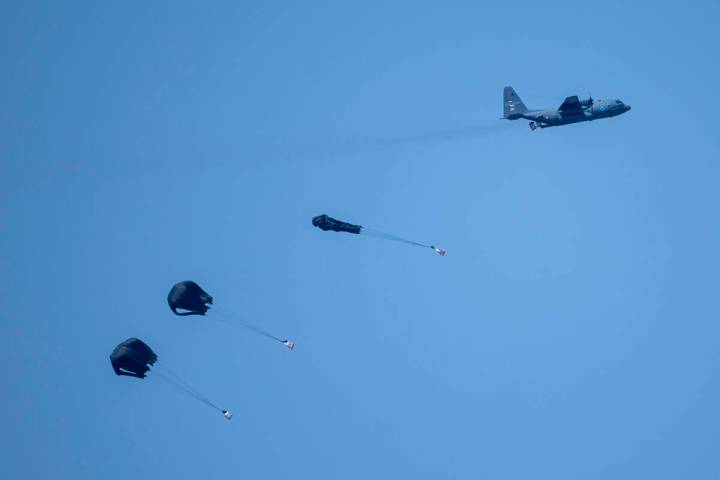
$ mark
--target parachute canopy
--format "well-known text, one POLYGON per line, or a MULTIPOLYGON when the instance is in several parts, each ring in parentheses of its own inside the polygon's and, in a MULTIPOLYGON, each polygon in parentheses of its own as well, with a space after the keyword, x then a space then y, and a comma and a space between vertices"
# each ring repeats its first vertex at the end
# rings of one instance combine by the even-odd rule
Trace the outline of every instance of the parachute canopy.
POLYGON ((116 375, 123 375, 136 377, 142 379, 150 369, 148 365, 153 365, 157 360, 157 356, 148 345, 136 338, 130 338, 116 346, 110 356, 110 360, 116 375))
POLYGON ((325 231, 331 230, 338 232, 345 232, 355 234, 360 234, 362 226, 352 224, 335 219, 324 214, 312 218, 312 224, 315 226, 325 231))
POLYGON ((213 298, 198 285, 192 281, 183 281, 174 285, 168 295, 168 303, 173 313, 180 316, 193 315, 205 315, 210 307, 208 305, 213 303, 213 298), (184 312, 178 312, 178 309, 185 310, 184 312))

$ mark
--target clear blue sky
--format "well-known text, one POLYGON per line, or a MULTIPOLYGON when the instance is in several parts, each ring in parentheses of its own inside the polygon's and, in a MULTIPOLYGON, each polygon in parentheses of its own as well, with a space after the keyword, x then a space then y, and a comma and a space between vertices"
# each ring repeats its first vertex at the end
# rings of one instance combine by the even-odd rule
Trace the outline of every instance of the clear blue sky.
POLYGON ((25 2, 0 6, 0 328, 4 376, 0 407, 0 466, 6 479, 251 479, 695 479, 719 478, 720 333, 718 309, 720 147, 716 95, 720 80, 718 2, 219 2, 25 2), (501 90, 512 84, 530 107, 556 107, 569 95, 621 98, 633 111, 614 119, 531 132, 523 122, 501 122, 501 90), (132 335, 146 340, 168 366, 237 416, 231 421, 150 377, 144 381, 114 376, 107 358, 114 345, 132 335), (293 352, 265 339, 200 318, 172 316, 164 300, 173 282, 193 278, 215 296, 217 305, 299 343, 293 352), (382 240, 321 232, 309 223, 320 212, 448 248, 448 256, 382 240))

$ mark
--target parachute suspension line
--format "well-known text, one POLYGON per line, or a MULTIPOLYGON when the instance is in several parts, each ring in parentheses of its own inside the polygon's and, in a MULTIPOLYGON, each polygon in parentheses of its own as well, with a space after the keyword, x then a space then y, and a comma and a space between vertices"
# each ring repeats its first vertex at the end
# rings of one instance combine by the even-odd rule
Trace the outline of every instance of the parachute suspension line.
POLYGON ((445 249, 431 245, 424 244, 383 232, 378 230, 372 229, 365 227, 361 227, 361 234, 364 233, 367 235, 394 241, 413 245, 425 248, 430 248, 438 254, 444 256, 447 252, 445 249))
POLYGON ((221 410, 216 405, 191 385, 186 382, 173 372, 160 370, 155 372, 157 375, 171 385, 188 394, 192 397, 216 409, 221 410))
POLYGON ((171 377, 174 381, 181 385, 190 392, 192 392, 195 396, 202 397, 202 394, 195 388, 191 385, 185 381, 176 373, 167 367, 163 367, 158 373, 163 374, 167 377, 171 377))
POLYGON ((163 373, 156 372, 156 376, 164 383, 180 393, 188 396, 191 398, 209 406, 214 409, 217 409, 217 406, 210 404, 213 402, 208 402, 207 399, 200 397, 193 392, 189 390, 183 385, 179 383, 171 377, 163 373))
POLYGON ((231 326, 242 328, 255 333, 277 341, 284 344, 286 341, 281 339, 262 329, 261 328, 242 320, 232 315, 227 314, 213 307, 211 311, 211 315, 208 315, 207 317, 224 324, 231 326))
POLYGON ((361 234, 364 233, 367 235, 385 239, 418 246, 426 248, 432 248, 431 246, 417 242, 384 232, 378 230, 372 229, 366 227, 362 227, 361 234))
POLYGON ((191 385, 185 381, 178 375, 163 365, 162 369, 153 368, 153 372, 161 379, 171 386, 197 400, 221 412, 225 411, 216 405, 191 385))
MULTIPOLYGON (((210 405, 203 399, 198 397, 195 392, 189 390, 175 379, 168 375, 162 372, 154 372, 154 376, 177 392, 188 396, 193 399, 197 400, 207 405, 210 405)), ((215 408, 214 405, 210 407, 215 408)))

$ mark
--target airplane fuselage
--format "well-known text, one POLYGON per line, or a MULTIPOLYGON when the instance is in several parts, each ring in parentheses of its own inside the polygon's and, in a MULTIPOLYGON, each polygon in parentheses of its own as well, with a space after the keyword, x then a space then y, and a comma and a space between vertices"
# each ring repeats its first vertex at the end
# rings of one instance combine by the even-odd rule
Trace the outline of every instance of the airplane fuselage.
POLYGON ((631 107, 617 100, 595 100, 592 106, 584 107, 582 110, 565 112, 558 110, 547 110, 529 111, 522 115, 522 118, 537 122, 537 127, 544 128, 600 119, 605 118, 613 117, 629 111, 631 107))

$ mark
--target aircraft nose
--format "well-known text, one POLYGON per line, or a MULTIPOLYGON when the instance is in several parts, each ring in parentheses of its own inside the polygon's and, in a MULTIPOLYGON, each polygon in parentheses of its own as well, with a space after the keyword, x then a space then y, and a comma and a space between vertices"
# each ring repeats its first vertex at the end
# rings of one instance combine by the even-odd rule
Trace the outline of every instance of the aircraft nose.
POLYGON ((627 111, 631 110, 631 105, 627 105, 626 103, 625 108, 626 106, 625 111, 627 111))

